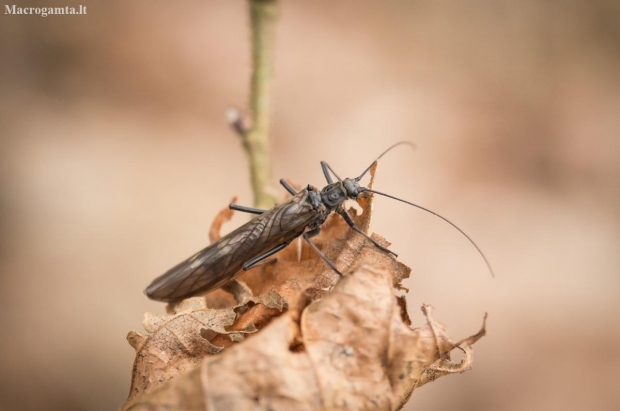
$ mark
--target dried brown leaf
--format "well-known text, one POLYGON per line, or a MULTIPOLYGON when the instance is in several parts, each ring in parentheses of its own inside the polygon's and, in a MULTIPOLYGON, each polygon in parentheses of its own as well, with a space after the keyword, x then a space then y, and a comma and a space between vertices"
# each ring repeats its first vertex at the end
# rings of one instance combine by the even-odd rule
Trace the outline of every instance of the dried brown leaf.
POLYGON ((465 371, 471 363, 471 345, 482 333, 477 334, 462 342, 467 357, 459 364, 452 363, 444 350, 456 347, 450 340, 443 327, 433 319, 430 308, 426 307, 427 325, 412 330, 402 317, 402 308, 395 293, 390 272, 362 264, 340 281, 329 294, 302 310, 299 321, 299 308, 287 312, 252 338, 217 355, 205 357, 198 369, 179 377, 140 399, 129 409, 136 410, 190 409, 209 410, 395 410, 402 406, 415 388, 446 374, 465 371), (302 348, 290 349, 300 343, 302 348))
MULTIPOLYGON (((315 243, 345 274, 341 280, 305 243, 294 243, 277 254, 278 262, 252 270, 242 276, 242 280, 202 297, 196 297, 168 307, 172 314, 166 316, 146 315, 144 324, 149 336, 131 332, 127 338, 137 352, 130 396, 121 409, 142 410, 305 410, 400 409, 416 388, 443 375, 465 371, 471 364, 473 343, 484 334, 484 328, 477 334, 456 344, 448 338, 445 328, 433 319, 430 306, 423 306, 427 324, 412 330, 404 297, 396 295, 402 280, 409 276, 410 269, 392 257, 380 251, 337 217, 328 219, 315 243), (449 353, 457 346, 465 352, 465 358, 457 364, 450 361, 449 353)), ((372 202, 370 196, 359 201, 363 212, 349 211, 353 219, 364 230, 369 230, 372 202)), ((222 211, 217 218, 220 224, 230 217, 222 211)), ((387 240, 373 233, 373 238, 387 246, 387 240)), ((371 169, 371 185, 376 168, 371 169)), ((220 235, 217 226, 214 238, 220 235)))
MULTIPOLYGON (((235 212, 228 207, 226 207, 220 211, 214 220, 212 224, 209 233, 210 244, 218 241, 221 237, 221 228, 224 223, 231 220, 235 212)), ((235 204, 237 200, 236 196, 231 199, 230 204, 235 204)))
POLYGON ((205 355, 218 353, 222 348, 214 345, 201 335, 203 330, 209 330, 221 334, 227 333, 226 327, 234 323, 236 316, 233 308, 215 310, 206 308, 204 298, 197 297, 185 300, 175 307, 174 313, 160 316, 149 313, 145 313, 143 320, 143 325, 148 334, 142 335, 131 331, 127 338, 130 343, 136 350, 136 359, 134 363, 131 388, 127 403, 131 402, 134 398, 152 390, 156 386, 195 367, 205 355))

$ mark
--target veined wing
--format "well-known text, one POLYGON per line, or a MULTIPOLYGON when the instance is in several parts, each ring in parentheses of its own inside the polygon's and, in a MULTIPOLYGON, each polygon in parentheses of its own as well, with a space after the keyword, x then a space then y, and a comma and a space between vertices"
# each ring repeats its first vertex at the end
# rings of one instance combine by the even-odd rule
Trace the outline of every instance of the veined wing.
POLYGON ((241 268, 245 262, 282 243, 288 242, 302 234, 305 228, 317 215, 306 200, 307 191, 303 190, 284 204, 275 207, 258 216, 176 266, 154 280, 145 290, 145 294, 151 299, 167 302, 177 301, 196 294, 209 292, 222 286, 242 273, 241 268))

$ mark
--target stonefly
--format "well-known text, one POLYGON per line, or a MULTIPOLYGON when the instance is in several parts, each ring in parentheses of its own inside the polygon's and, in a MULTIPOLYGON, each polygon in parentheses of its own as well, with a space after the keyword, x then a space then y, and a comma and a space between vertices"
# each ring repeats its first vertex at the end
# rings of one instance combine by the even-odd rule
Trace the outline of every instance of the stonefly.
POLYGON ((320 162, 327 184, 321 191, 310 185, 298 192, 285 181, 280 179, 281 184, 293 197, 289 200, 268 210, 263 210, 231 204, 230 209, 258 215, 253 219, 159 276, 146 288, 145 293, 150 299, 166 302, 174 302, 199 294, 207 293, 223 286, 262 261, 286 247, 297 237, 302 236, 319 256, 338 274, 342 275, 335 266, 312 242, 311 238, 319 234, 321 226, 332 212, 338 213, 351 228, 365 237, 381 250, 397 257, 395 253, 379 244, 360 229, 348 214, 343 205, 347 199, 357 200, 364 192, 374 193, 394 199, 426 211, 448 222, 469 240, 481 255, 493 276, 494 274, 489 262, 475 242, 457 226, 437 213, 415 204, 384 193, 360 186, 359 182, 377 160, 398 145, 412 143, 405 141, 392 145, 385 151, 365 170, 358 177, 341 179, 325 161, 320 162), (338 181, 334 182, 330 171, 338 181))

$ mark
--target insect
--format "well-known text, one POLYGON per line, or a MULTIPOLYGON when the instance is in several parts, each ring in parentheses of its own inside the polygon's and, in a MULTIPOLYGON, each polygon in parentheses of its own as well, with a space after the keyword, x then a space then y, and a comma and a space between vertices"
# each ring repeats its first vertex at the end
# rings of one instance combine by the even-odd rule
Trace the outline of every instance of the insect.
POLYGON ((302 236, 319 256, 337 273, 342 275, 335 266, 312 242, 311 238, 319 234, 323 223, 332 212, 338 213, 351 228, 368 239, 377 247, 387 253, 397 256, 394 252, 386 248, 367 235, 356 225, 343 206, 344 202, 349 199, 356 200, 365 192, 373 193, 394 199, 424 210, 446 221, 460 232, 473 244, 484 260, 493 276, 493 271, 486 257, 472 239, 453 223, 433 211, 396 197, 361 186, 359 182, 377 160, 398 145, 411 143, 405 141, 394 144, 385 151, 362 173, 358 177, 341 179, 325 161, 321 161, 322 170, 328 184, 320 190, 310 185, 298 192, 283 179, 279 181, 292 196, 291 200, 267 210, 263 210, 231 204, 230 209, 258 215, 251 220, 156 278, 146 289, 145 293, 150 299, 166 302, 174 302, 197 294, 209 292, 221 287, 256 265, 289 245, 295 238, 302 236), (333 181, 332 174, 338 181, 333 181))

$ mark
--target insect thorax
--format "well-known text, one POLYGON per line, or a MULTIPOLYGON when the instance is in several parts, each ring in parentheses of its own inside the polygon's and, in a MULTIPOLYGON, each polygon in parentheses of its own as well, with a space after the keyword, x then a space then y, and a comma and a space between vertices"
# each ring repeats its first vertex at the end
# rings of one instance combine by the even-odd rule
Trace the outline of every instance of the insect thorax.
POLYGON ((320 193, 321 200, 326 207, 331 210, 335 209, 341 206, 348 197, 345 188, 341 182, 336 182, 328 185, 323 188, 320 193))

